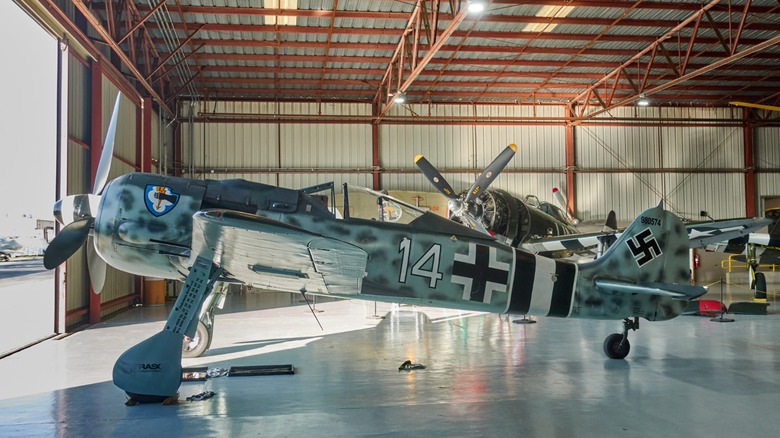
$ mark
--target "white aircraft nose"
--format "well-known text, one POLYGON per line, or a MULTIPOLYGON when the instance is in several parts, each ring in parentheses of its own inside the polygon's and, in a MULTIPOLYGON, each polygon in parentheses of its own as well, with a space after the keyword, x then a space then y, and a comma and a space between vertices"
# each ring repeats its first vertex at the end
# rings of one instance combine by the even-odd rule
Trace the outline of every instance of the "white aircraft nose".
POLYGON ((78 194, 76 195, 70 195, 57 201, 54 205, 53 212, 56 219, 59 223, 66 226, 74 221, 81 220, 85 218, 94 217, 100 200, 100 196, 89 194, 78 194))
POLYGON ((62 208, 62 200, 57 200, 54 205, 53 210, 53 214, 57 222, 61 223, 59 224, 66 225, 63 221, 62 208))

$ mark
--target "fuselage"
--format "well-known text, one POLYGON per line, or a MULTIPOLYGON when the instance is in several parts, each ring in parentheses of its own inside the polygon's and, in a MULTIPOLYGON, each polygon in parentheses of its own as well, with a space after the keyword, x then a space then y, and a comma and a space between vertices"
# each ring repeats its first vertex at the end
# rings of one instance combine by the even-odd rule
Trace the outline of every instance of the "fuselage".
MULTIPOLYGON (((100 256, 115 268, 138 275, 183 280, 193 260, 193 215, 204 210, 233 211, 266 218, 364 251, 367 256, 364 273, 352 290, 341 288, 315 292, 344 297, 501 313, 612 319, 639 316, 653 320, 668 319, 682 312, 685 306, 663 297, 604 294, 595 285, 595 280, 606 275, 612 278, 628 277, 633 273, 630 262, 604 265, 607 257, 593 263, 580 265, 538 256, 510 246, 433 214, 425 213, 408 223, 396 223, 356 218, 337 218, 320 199, 294 190, 240 180, 196 180, 133 172, 113 180, 104 190, 95 223, 96 247, 100 256)), ((301 276, 269 266, 244 269, 240 266, 227 274, 231 280, 253 285, 271 284, 290 292, 301 291, 301 276)), ((217 243, 207 249, 218 260, 220 251, 231 251, 217 243)), ((240 222, 228 222, 224 226, 240 228, 240 222)))

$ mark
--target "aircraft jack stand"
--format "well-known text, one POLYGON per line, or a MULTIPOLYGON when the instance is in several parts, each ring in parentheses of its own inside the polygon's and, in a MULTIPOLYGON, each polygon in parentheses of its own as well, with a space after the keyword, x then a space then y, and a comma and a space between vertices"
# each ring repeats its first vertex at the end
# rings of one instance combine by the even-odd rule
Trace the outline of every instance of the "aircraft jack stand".
POLYGON ((523 318, 513 320, 512 322, 516 324, 530 324, 537 323, 537 321, 532 319, 528 318, 526 314, 525 314, 521 317, 523 318))
MULTIPOLYGON (((724 313, 722 309, 719 316, 720 317, 714 317, 710 319, 710 321, 715 322, 733 322, 736 321, 732 318, 724 318, 724 313)), ((723 283, 721 278, 720 295, 720 302, 723 303, 723 283)))
POLYGON ((377 310, 377 303, 378 302, 374 301, 374 314, 367 318, 374 319, 385 319, 385 316, 378 315, 377 310))
POLYGON ((639 321, 638 317, 634 317, 633 320, 630 318, 625 318, 623 322, 623 328, 622 333, 614 333, 608 336, 605 340, 603 346, 605 354, 612 359, 624 359, 628 354, 630 350, 630 344, 628 340, 628 331, 630 330, 634 331, 639 329, 639 321))

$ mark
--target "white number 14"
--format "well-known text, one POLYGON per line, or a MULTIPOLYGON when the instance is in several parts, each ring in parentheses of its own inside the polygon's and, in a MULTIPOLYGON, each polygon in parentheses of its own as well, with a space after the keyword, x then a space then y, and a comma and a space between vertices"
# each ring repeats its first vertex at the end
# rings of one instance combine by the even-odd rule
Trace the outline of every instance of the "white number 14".
MULTIPOLYGON (((422 257, 420 257, 412 267, 411 274, 417 276, 429 279, 429 287, 435 288, 438 280, 443 279, 443 274, 439 272, 441 247, 437 244, 433 244, 422 257), (426 265, 431 261, 429 269, 426 269, 426 265)), ((400 242, 399 248, 399 252, 402 253, 402 263, 399 278, 399 282, 406 283, 411 243, 411 239, 405 238, 400 242)))

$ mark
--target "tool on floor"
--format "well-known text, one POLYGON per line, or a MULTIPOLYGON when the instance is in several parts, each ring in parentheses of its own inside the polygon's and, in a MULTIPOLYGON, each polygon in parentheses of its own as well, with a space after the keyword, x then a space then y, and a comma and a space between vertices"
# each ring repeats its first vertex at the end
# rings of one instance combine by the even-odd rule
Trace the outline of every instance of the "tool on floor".
POLYGON ((205 400, 214 396, 216 392, 210 391, 205 391, 200 393, 186 398, 187 401, 200 401, 205 400))
POLYGON ((409 371, 419 369, 424 369, 427 367, 423 365, 418 363, 413 363, 409 360, 407 360, 401 364, 398 369, 400 373, 400 371, 409 371))

